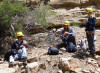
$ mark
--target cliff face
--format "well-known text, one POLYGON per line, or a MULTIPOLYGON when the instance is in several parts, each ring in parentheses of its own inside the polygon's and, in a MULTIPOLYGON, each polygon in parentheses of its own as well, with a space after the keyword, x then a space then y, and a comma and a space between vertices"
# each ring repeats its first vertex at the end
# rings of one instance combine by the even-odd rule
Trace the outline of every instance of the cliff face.
MULTIPOLYGON (((84 7, 88 6, 93 5, 97 6, 98 9, 99 7, 100 0, 44 0, 44 1, 49 2, 49 3, 53 8, 57 8, 70 7, 84 7)), ((18 0, 21 1, 25 1, 23 2, 27 3, 31 5, 32 3, 32 5, 36 5, 40 2, 43 1, 43 0, 18 0)))
POLYGON ((50 0, 51 7, 52 6, 55 8, 64 7, 68 6, 66 7, 76 7, 74 6, 83 7, 93 5, 97 6, 98 8, 99 6, 100 0, 50 0))
MULTIPOLYGON (((44 0, 49 2, 49 6, 50 4, 54 9, 55 13, 56 11, 57 13, 58 14, 56 18, 48 17, 48 23, 53 24, 63 24, 63 21, 68 20, 72 22, 73 23, 78 23, 82 24, 83 22, 81 21, 84 21, 87 17, 87 15, 85 11, 85 8, 90 7, 92 7, 95 11, 96 16, 97 20, 97 25, 95 26, 100 26, 100 9, 99 11, 100 7, 99 3, 100 5, 100 0, 52 0, 48 1, 50 0, 44 0)), ((43 0, 22 0, 29 3, 30 4, 35 5, 39 3, 39 2, 43 0)))
POLYGON ((76 23, 83 24, 83 22, 87 19, 87 15, 85 11, 85 8, 90 7, 92 7, 94 9, 97 20, 96 26, 100 26, 100 9, 99 11, 100 7, 99 3, 100 5, 100 0, 51 0, 50 3, 51 6, 55 8, 55 10, 53 11, 57 12, 58 16, 57 18, 52 20, 52 18, 49 23, 52 24, 63 24, 63 21, 68 20, 72 22, 72 23, 76 23))
POLYGON ((56 8, 68 6, 68 7, 81 6, 81 4, 83 4, 89 2, 88 0, 51 0, 50 3, 52 6, 56 8))

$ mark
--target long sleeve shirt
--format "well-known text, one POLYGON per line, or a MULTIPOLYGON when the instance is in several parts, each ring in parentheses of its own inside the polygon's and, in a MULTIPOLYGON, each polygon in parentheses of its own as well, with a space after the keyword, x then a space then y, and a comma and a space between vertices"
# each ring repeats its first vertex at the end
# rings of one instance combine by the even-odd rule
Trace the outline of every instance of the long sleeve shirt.
POLYGON ((86 29, 84 30, 89 31, 94 31, 95 29, 96 22, 96 18, 95 17, 91 18, 89 16, 88 21, 86 25, 86 29))
POLYGON ((18 42, 18 39, 16 39, 11 46, 12 49, 15 49, 18 50, 22 48, 20 47, 23 43, 23 40, 22 42, 18 42))
MULTIPOLYGON (((65 32, 67 32, 71 33, 72 36, 75 36, 75 32, 73 28, 71 27, 70 26, 69 31, 67 31, 63 29, 60 34, 60 37, 62 37, 65 32)), ((65 37, 67 37, 66 35, 65 37)))

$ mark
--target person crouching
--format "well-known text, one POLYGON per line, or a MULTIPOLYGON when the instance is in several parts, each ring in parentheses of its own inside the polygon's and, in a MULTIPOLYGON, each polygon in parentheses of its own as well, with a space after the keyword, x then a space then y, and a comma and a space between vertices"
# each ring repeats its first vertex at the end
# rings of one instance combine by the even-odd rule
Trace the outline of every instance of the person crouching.
POLYGON ((15 61, 16 60, 23 60, 27 59, 27 55, 26 48, 28 47, 27 43, 24 39, 24 34, 21 32, 17 32, 16 37, 17 35, 17 38, 13 43, 11 47, 11 51, 15 54, 13 56, 12 54, 9 58, 9 62, 11 63, 15 61))
POLYGON ((76 52, 77 51, 76 46, 76 42, 74 29, 70 26, 70 22, 69 21, 65 21, 64 27, 60 34, 60 36, 62 40, 63 43, 59 45, 58 44, 58 48, 65 47, 67 52, 76 52))

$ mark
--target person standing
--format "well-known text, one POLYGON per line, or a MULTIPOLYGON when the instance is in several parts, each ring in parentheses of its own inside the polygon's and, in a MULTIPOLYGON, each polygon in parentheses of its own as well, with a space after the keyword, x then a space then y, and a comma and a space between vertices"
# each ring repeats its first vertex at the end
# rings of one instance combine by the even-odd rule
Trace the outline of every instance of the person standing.
POLYGON ((87 40, 88 42, 88 46, 90 51, 90 55, 91 57, 95 57, 96 54, 95 49, 94 38, 95 32, 96 18, 94 15, 93 10, 92 8, 86 8, 86 11, 88 15, 88 20, 86 22, 85 28, 87 40))

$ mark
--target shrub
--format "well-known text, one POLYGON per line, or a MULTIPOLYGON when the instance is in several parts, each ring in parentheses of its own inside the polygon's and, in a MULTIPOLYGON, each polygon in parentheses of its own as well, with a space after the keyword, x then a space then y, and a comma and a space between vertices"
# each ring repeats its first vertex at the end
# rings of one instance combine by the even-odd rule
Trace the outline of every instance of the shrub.
POLYGON ((21 2, 19 2, 16 0, 5 0, 1 2, 0 3, 0 28, 1 26, 0 30, 0 34, 4 35, 4 33, 9 31, 9 29, 11 26, 11 21, 14 16, 18 15, 19 16, 23 16, 21 15, 27 11, 27 8, 25 7, 24 6, 21 2))
POLYGON ((48 23, 46 18, 53 15, 53 16, 56 15, 56 12, 53 11, 49 5, 38 5, 33 12, 35 20, 39 25, 40 23, 43 27, 47 28, 45 27, 48 27, 48 23))

